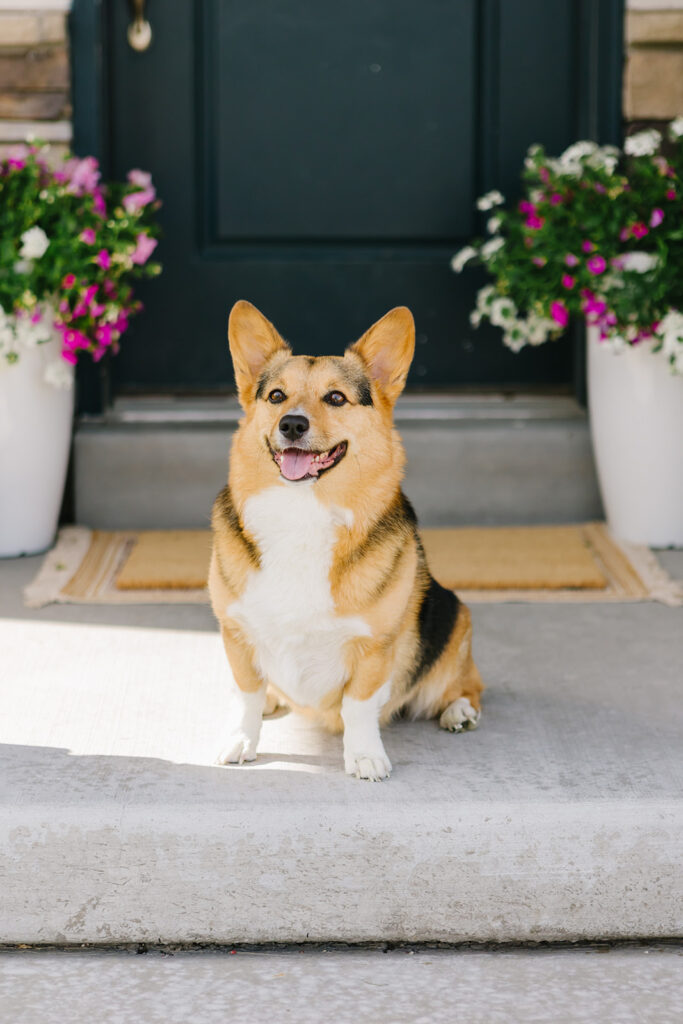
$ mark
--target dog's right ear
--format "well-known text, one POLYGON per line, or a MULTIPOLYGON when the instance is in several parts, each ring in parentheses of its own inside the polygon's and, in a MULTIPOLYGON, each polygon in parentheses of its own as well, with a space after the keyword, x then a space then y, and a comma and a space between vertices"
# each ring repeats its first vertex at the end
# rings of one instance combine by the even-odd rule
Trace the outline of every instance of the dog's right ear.
POLYGON ((292 352, 273 325, 256 307, 246 300, 238 300, 232 308, 229 319, 228 336, 239 398, 243 407, 253 400, 260 375, 267 362, 277 351, 292 352))

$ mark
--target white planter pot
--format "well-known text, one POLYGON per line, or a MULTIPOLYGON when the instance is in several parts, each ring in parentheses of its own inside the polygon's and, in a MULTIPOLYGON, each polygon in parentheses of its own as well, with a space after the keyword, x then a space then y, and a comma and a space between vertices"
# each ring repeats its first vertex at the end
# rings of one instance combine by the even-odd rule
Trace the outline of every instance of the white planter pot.
POLYGON ((57 388, 44 380, 45 366, 59 357, 59 343, 56 339, 35 348, 22 348, 18 363, 0 368, 0 558, 41 552, 50 547, 55 536, 68 464, 73 414, 74 388, 57 388))
POLYGON ((600 343, 597 328, 588 328, 588 382, 591 431, 599 482, 608 524, 614 535, 627 541, 658 547, 683 546, 683 376, 672 374, 662 353, 653 353, 646 341, 615 355, 605 343, 600 343))

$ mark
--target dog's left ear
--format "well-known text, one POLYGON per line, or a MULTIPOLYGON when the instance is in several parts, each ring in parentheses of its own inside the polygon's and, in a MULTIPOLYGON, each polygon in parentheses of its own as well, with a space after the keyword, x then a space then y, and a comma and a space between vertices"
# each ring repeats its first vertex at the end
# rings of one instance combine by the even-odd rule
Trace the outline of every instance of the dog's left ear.
POLYGON ((403 390, 414 353, 415 343, 415 329, 413 315, 407 307, 396 307, 374 324, 349 350, 361 357, 376 384, 389 401, 393 404, 403 390))
POLYGON ((240 402, 243 406, 253 399, 259 377, 266 364, 274 354, 280 350, 290 353, 290 349, 272 324, 256 307, 246 300, 239 300, 232 308, 229 319, 228 337, 240 402))

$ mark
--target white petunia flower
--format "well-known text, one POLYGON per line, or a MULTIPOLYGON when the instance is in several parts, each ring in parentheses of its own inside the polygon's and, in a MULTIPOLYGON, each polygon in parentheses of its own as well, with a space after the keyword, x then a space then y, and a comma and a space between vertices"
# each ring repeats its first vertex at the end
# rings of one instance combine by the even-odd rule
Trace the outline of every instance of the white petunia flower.
POLYGON ((595 142, 588 140, 583 140, 570 145, 560 156, 559 161, 562 166, 572 165, 579 161, 584 157, 589 156, 597 151, 598 147, 595 142))
POLYGON ((488 315, 488 312, 498 292, 494 285, 487 285, 478 290, 476 304, 477 310, 488 315))
POLYGON ((58 389, 69 390, 72 388, 74 375, 73 367, 67 363, 64 359, 59 358, 50 362, 46 367, 44 373, 44 378, 45 382, 58 389))
POLYGON ((624 147, 624 151, 627 155, 634 156, 646 156, 653 155, 657 150, 661 142, 661 133, 654 129, 642 131, 630 136, 625 140, 624 147))
POLYGON ((503 343, 515 353, 519 352, 527 343, 527 337, 522 327, 516 325, 504 333, 503 338, 503 343))
POLYGON ((470 323, 473 327, 477 328, 480 326, 482 318, 482 313, 478 310, 474 309, 469 316, 470 323))
POLYGON ((597 148, 587 161, 588 165, 594 168, 605 170, 610 176, 614 171, 619 161, 620 151, 616 146, 606 146, 597 148))
POLYGON ((21 240, 22 244, 19 253, 20 258, 25 260, 40 259, 46 251, 49 245, 49 240, 43 229, 38 226, 34 226, 26 231, 21 236, 21 240))
POLYGON ((669 123, 669 135, 672 140, 683 136, 683 117, 677 117, 669 123))
POLYGON ((502 218, 498 215, 495 215, 487 220, 487 229, 490 234, 496 234, 500 227, 502 222, 502 218))
POLYGON ((618 258, 623 270, 632 272, 645 273, 655 268, 659 264, 659 259, 656 254, 639 251, 632 251, 618 258))
POLYGON ((489 319, 493 325, 506 328, 516 322, 517 309, 513 301, 506 297, 499 297, 492 302, 489 314, 489 319))
POLYGON ((495 236, 481 246, 480 254, 485 260, 491 257, 505 245, 505 240, 499 236, 495 236))
POLYGON ((466 246, 452 257, 450 265, 452 270, 456 273, 460 273, 464 267, 471 259, 475 258, 478 254, 477 250, 471 246, 466 246))
POLYGON ((478 198, 476 202, 477 208, 481 211, 487 211, 504 203, 504 197, 498 190, 493 190, 478 198))
POLYGON ((18 274, 27 274, 31 272, 33 268, 33 260, 22 259, 15 261, 13 268, 14 272, 18 274))

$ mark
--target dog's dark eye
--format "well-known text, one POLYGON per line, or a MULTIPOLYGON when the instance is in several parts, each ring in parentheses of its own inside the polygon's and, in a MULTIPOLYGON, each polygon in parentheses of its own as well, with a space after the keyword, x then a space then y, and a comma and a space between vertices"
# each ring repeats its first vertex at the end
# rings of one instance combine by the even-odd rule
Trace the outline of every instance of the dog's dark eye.
POLYGON ((278 389, 275 389, 269 393, 268 397, 268 401, 274 404, 279 404, 286 400, 286 396, 282 390, 278 389))
POLYGON ((339 391, 332 391, 325 395, 323 401, 330 405, 338 407, 344 405, 347 401, 345 395, 339 391))

